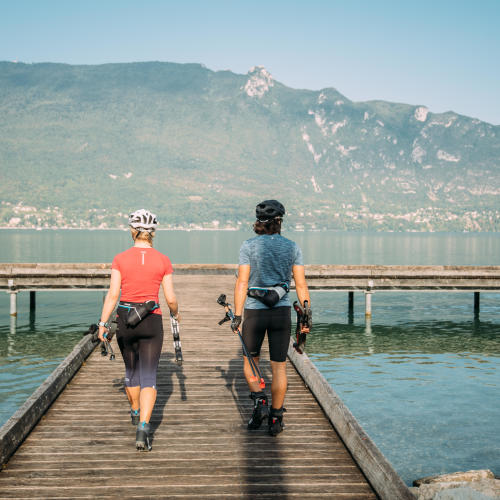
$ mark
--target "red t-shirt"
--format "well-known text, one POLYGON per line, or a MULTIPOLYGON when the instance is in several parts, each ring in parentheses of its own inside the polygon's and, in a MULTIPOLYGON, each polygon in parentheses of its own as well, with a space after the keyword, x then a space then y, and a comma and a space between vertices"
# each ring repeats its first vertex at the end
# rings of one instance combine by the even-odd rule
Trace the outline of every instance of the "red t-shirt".
MULTIPOLYGON (((111 268, 120 271, 121 277, 121 296, 120 300, 132 302, 144 302, 148 300, 154 300, 159 304, 159 289, 164 276, 173 273, 173 268, 170 259, 165 255, 153 248, 132 247, 114 257, 111 268)), ((159 308, 152 312, 156 314, 162 314, 159 308)))

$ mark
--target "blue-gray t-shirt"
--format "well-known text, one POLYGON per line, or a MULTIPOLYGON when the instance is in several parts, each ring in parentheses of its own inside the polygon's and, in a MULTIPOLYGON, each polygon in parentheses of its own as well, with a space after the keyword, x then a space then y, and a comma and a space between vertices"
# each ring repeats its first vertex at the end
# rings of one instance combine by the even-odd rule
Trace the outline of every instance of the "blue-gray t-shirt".
MULTIPOLYGON (((301 250, 296 243, 278 234, 272 235, 259 235, 243 242, 239 255, 239 265, 250 265, 249 287, 269 287, 285 281, 290 285, 293 265, 303 265, 303 259, 301 250)), ((268 309, 268 307, 255 298, 246 297, 245 308, 250 309, 268 309)), ((291 304, 287 293, 274 307, 287 306, 291 304)))

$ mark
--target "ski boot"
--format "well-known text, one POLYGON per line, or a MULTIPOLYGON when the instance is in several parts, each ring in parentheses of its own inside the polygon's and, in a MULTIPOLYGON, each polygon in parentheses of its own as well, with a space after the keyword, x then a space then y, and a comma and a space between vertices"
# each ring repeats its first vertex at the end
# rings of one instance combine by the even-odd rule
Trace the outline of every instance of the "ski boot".
POLYGON ((247 426, 249 430, 255 430, 259 428, 263 420, 268 418, 269 414, 269 408, 268 406, 267 397, 263 391, 258 392, 251 392, 250 397, 254 402, 254 406, 252 416, 249 421, 247 426))
POLYGON ((151 451, 152 448, 150 434, 150 424, 145 422, 138 423, 136 434, 136 449, 140 451, 151 451))
POLYGON ((283 413, 287 411, 283 407, 279 409, 272 408, 268 420, 268 431, 271 436, 275 436, 282 432, 285 427, 283 420, 283 413))
POLYGON ((132 425, 136 426, 139 424, 140 420, 140 411, 138 410, 132 410, 131 408, 130 413, 131 417, 131 421, 132 425))

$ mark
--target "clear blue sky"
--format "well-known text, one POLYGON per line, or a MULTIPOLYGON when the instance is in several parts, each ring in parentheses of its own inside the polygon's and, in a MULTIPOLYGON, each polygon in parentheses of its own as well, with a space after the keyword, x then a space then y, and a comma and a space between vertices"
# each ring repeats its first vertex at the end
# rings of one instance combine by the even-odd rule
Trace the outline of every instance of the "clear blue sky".
POLYGON ((214 70, 229 69, 237 73, 246 73, 253 65, 264 65, 277 80, 293 88, 317 89, 333 87, 355 101, 375 99, 426 105, 435 113, 450 110, 500 125, 500 0, 244 0, 141 0, 0 0, 0 60, 31 62, 63 62, 73 64, 92 64, 139 61, 199 62, 214 70))

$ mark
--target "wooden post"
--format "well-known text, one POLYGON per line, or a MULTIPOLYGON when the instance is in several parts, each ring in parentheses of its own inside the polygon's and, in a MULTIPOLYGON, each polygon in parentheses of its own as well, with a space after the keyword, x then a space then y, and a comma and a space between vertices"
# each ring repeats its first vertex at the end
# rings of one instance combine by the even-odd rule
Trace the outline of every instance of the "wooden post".
POLYGON ((13 316, 17 316, 17 292, 14 288, 14 280, 12 279, 8 279, 8 286, 11 290, 7 293, 10 293, 10 315, 13 316))
POLYGON ((369 279, 367 288, 365 292, 365 317, 367 318, 371 318, 372 314, 372 309, 371 305, 372 293, 373 281, 369 279))
POLYGON ((367 318, 371 318, 372 314, 371 302, 372 294, 371 290, 367 290, 366 292, 365 290, 365 317, 367 318))
POLYGON ((480 292, 474 292, 474 315, 477 316, 479 315, 480 309, 480 292))
POLYGON ((34 291, 30 291, 30 302, 29 319, 30 329, 34 329, 35 322, 36 316, 36 292, 34 291))
POLYGON ((9 292, 10 294, 10 315, 13 316, 17 316, 17 292, 15 291, 11 292, 9 292))
POLYGON ((348 293, 348 324, 352 325, 354 321, 354 292, 350 291, 348 293))

